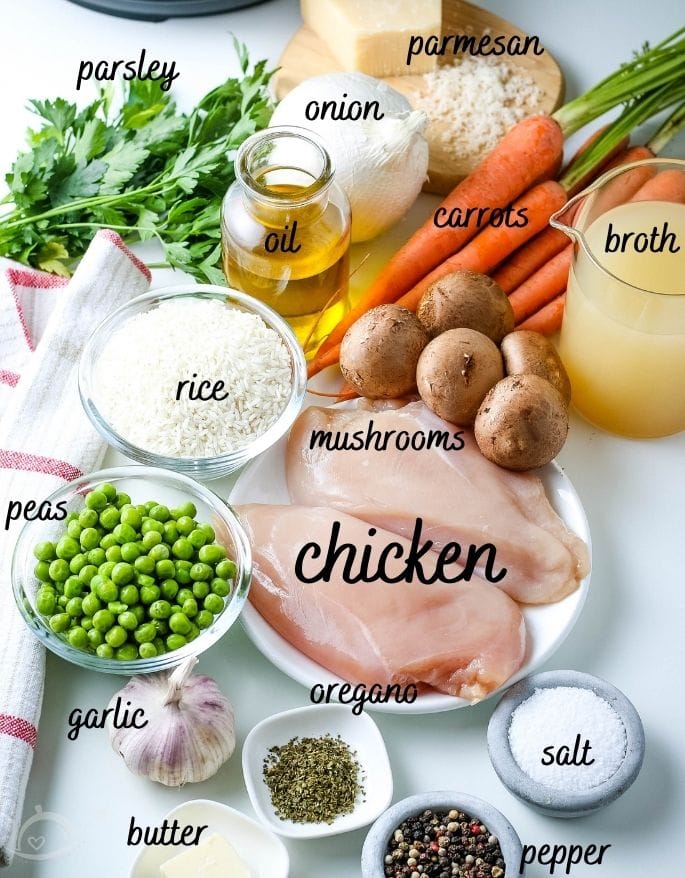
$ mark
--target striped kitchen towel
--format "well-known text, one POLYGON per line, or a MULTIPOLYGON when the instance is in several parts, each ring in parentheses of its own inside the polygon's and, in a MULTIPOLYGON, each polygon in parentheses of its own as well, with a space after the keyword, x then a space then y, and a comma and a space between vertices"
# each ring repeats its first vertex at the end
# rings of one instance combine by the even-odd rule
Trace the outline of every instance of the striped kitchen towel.
POLYGON ((37 741, 37 727, 42 701, 44 670, 44 649, 24 624, 15 606, 10 578, 12 552, 22 521, 12 522, 5 528, 9 501, 41 500, 63 483, 97 467, 106 448, 82 410, 76 385, 79 356, 90 333, 112 310, 149 287, 150 273, 113 231, 98 231, 72 279, 67 280, 17 266, 0 268, 0 618, 3 622, 3 635, 0 639, 0 866, 10 865, 15 848, 30 768, 37 741))

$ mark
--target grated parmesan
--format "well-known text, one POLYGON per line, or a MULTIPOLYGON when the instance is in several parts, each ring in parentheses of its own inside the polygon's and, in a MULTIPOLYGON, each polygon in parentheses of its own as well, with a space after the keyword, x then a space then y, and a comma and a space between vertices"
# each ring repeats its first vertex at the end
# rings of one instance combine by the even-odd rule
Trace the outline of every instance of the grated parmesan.
POLYGON ((461 57, 448 66, 442 66, 422 76, 423 84, 420 94, 412 97, 413 108, 425 111, 429 119, 428 138, 442 142, 456 160, 477 161, 493 148, 505 133, 520 120, 535 111, 543 95, 532 78, 517 71, 508 63, 485 57, 461 57))
POLYGON ((278 419, 290 398, 292 377, 290 354, 280 336, 257 315, 249 314, 212 300, 183 301, 161 303, 157 308, 131 318, 113 334, 104 347, 96 367, 97 406, 114 430, 132 444, 151 452, 172 457, 209 457, 235 450, 260 436, 278 419), (226 400, 189 400, 187 390, 176 400, 179 382, 192 380, 194 373, 196 382, 224 380, 226 400))

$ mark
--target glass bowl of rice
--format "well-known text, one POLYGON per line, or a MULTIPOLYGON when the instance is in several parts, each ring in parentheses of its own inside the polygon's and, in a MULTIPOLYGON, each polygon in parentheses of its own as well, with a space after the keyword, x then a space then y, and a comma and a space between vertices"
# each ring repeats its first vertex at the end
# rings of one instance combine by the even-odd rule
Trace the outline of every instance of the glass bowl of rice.
POLYGON ((79 367, 79 390, 84 410, 96 429, 110 445, 138 463, 169 469, 205 480, 227 476, 270 447, 289 429, 301 408, 306 390, 307 372, 304 353, 290 326, 273 310, 251 296, 221 286, 191 285, 161 288, 139 296, 110 314, 95 330, 84 348, 79 367))

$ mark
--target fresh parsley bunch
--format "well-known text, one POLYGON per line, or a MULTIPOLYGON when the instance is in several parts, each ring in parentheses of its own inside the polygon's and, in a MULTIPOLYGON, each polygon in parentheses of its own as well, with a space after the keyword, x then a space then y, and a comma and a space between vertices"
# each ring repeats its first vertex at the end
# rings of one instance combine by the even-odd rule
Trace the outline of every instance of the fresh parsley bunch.
POLYGON ((6 178, 10 192, 0 203, 13 206, 3 214, 0 206, 0 255, 67 277, 99 227, 115 229, 128 241, 158 239, 164 249, 166 264, 184 270, 204 282, 225 283, 220 267, 221 242, 220 211, 222 198, 234 178, 233 153, 247 137, 267 125, 273 109, 266 90, 273 71, 266 71, 266 61, 259 61, 250 72, 246 46, 235 42, 243 76, 229 79, 205 95, 190 114, 180 113, 158 81, 125 81, 123 103, 117 112, 112 111, 113 89, 99 89, 97 99, 83 109, 63 99, 30 102, 32 110, 42 119, 40 129, 27 132, 29 150, 19 154, 6 178))

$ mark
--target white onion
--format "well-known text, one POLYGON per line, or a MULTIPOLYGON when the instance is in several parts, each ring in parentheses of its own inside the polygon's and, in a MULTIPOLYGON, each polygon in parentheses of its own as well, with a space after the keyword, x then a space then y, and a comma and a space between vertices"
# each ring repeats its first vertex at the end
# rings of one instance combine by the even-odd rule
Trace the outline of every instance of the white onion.
POLYGON ((424 136, 427 120, 425 113, 413 110, 405 97, 382 81, 360 73, 335 73, 307 79, 290 92, 280 103, 273 114, 271 125, 294 125, 310 129, 319 135, 326 146, 333 162, 336 181, 347 194, 352 210, 352 241, 369 240, 391 227, 404 216, 416 198, 426 178, 428 163, 428 145, 424 136), (305 111, 309 102, 314 100, 320 103, 327 100, 345 101, 346 106, 356 99, 364 106, 367 101, 378 101, 383 118, 354 121, 325 119, 312 121, 306 118, 305 111))

